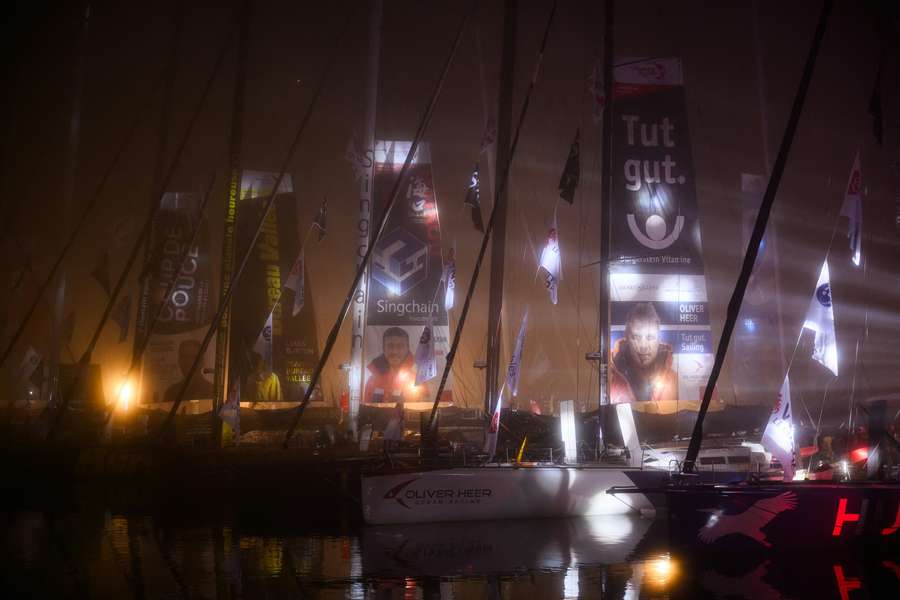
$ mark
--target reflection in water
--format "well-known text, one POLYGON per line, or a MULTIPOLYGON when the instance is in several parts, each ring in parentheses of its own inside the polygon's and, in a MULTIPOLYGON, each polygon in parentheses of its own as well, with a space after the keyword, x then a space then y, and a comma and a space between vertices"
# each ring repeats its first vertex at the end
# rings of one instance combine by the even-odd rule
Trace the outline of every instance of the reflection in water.
POLYGON ((155 514, 87 503, 74 512, 15 509, 0 512, 4 597, 43 598, 327 598, 380 599, 571 598, 624 599, 653 598, 837 598, 888 597, 900 589, 900 558, 888 556, 764 556, 672 557, 668 554, 665 522, 628 517, 600 517, 583 519, 424 524, 413 526, 367 527, 346 522, 310 532, 315 514, 305 514, 306 525, 297 525, 297 515, 259 515, 155 514))

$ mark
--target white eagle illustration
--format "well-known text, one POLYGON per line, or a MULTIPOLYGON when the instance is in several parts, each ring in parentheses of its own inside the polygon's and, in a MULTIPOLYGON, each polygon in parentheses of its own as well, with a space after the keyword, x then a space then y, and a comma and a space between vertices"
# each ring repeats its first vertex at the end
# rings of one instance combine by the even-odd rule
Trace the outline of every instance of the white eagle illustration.
POLYGON ((772 547, 765 535, 761 530, 781 512, 795 509, 797 505, 796 495, 792 492, 788 491, 773 497, 758 500, 743 512, 733 515, 722 514, 722 509, 699 509, 710 514, 708 522, 698 533, 698 538, 703 542, 709 544, 713 543, 722 537, 731 534, 742 534, 755 540, 767 547, 772 547))

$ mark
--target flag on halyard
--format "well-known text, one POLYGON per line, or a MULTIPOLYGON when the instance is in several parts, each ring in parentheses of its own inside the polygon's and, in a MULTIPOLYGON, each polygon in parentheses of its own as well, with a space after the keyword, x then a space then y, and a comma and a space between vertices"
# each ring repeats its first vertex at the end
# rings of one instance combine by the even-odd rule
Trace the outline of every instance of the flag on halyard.
POLYGON ((274 307, 268 314, 267 319, 263 328, 260 332, 253 346, 253 351, 257 354, 261 356, 268 370, 272 370, 273 348, 273 319, 274 307))
POLYGON ((879 65, 875 83, 868 107, 868 113, 873 119, 873 134, 878 144, 883 146, 883 117, 881 97, 882 64, 879 65))
POLYGON ((299 253, 295 261, 292 266, 285 283, 285 288, 292 290, 294 297, 292 315, 296 317, 303 308, 305 301, 305 257, 304 255, 305 249, 301 248, 299 253))
POLYGON ((453 308, 455 299, 456 275, 456 243, 455 240, 448 253, 447 260, 443 269, 443 280, 445 284, 445 309, 449 311, 453 308))
POLYGON ((435 348, 433 326, 433 316, 429 316, 428 322, 423 328, 414 357, 416 369, 415 384, 417 386, 433 378, 437 375, 437 369, 435 348))
POLYGON ((404 436, 405 422, 405 413, 403 401, 398 401, 395 405, 392 416, 390 418, 384 432, 384 440, 389 441, 402 441, 404 436))
POLYGON ((109 256, 107 251, 104 251, 94 269, 92 270, 91 275, 98 283, 108 296, 112 294, 111 293, 109 267, 109 256))
POLYGON ((325 198, 322 203, 313 225, 318 229, 318 241, 322 241, 325 237, 327 232, 327 198, 325 198))
POLYGON ((472 223, 477 231, 484 233, 484 227, 481 210, 480 201, 480 187, 479 166, 476 161, 470 180, 465 197, 464 203, 470 207, 472 223))
POLYGON ((497 134, 497 121, 492 117, 487 121, 483 135, 480 144, 480 154, 485 152, 486 149, 496 140, 497 134))
POLYGON ((851 252, 851 259, 854 265, 858 267, 861 262, 861 232, 863 215, 862 214, 861 191, 861 174, 859 153, 857 152, 849 178, 840 215, 848 217, 848 235, 851 252))
POLYGON ((24 354, 23 359, 20 365, 20 378, 27 381, 42 362, 42 355, 32 347, 29 347, 24 354))
POLYGON ((565 166, 559 182, 559 196, 570 204, 574 204, 575 191, 580 179, 580 130, 576 130, 576 135, 571 145, 565 166))
POLYGON ((558 303, 558 285, 561 278, 561 259, 558 236, 557 221, 556 215, 554 211, 553 221, 548 234, 546 244, 541 253, 539 270, 541 267, 547 272, 546 281, 546 285, 550 293, 551 302, 555 305, 558 303))
POLYGON ((762 437, 762 445, 777 458, 782 465, 785 482, 793 479, 796 459, 790 388, 789 377, 786 375, 762 437))
POLYGON ((132 301, 130 293, 119 301, 119 303, 113 312, 111 316, 114 322, 118 325, 120 330, 119 343, 124 342, 127 338, 130 324, 131 306, 132 301))
POLYGON ((240 407, 241 387, 240 378, 236 378, 231 387, 230 387, 228 399, 221 407, 218 414, 219 418, 230 426, 234 433, 235 439, 240 438, 240 407))
POLYGON ((486 433, 484 451, 488 456, 489 461, 492 459, 496 451, 497 440, 499 429, 500 417, 502 409, 503 399, 503 394, 505 390, 505 384, 501 390, 496 402, 486 433))
POLYGON ((507 370, 506 385, 514 398, 517 395, 524 341, 528 318, 528 310, 526 309, 517 337, 515 347, 507 370))
POLYGON ((359 180, 366 176, 368 170, 372 165, 372 158, 367 153, 360 153, 357 149, 355 137, 351 137, 348 141, 347 147, 345 153, 345 158, 351 165, 354 175, 355 180, 359 180))
POLYGON ((602 119, 603 110, 606 102, 603 75, 603 68, 602 61, 597 60, 594 65, 592 72, 588 80, 588 89, 592 99, 592 116, 595 124, 599 124, 602 119))
POLYGON ((812 358, 827 368, 836 376, 838 375, 838 361, 833 306, 833 300, 831 291, 828 265, 826 260, 822 266, 813 297, 807 311, 803 327, 815 331, 815 340, 812 358))

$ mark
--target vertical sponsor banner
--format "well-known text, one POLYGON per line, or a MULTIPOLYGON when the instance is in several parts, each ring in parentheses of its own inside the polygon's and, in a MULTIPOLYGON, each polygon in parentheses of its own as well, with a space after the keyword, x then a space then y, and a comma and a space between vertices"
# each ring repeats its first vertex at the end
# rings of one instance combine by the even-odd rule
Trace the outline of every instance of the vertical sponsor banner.
MULTIPOLYGON (((366 312, 364 404, 392 406, 399 400, 412 409, 430 407, 439 382, 436 377, 416 386, 414 350, 426 324, 432 319, 437 372, 443 372, 449 347, 449 327, 442 286, 441 234, 428 145, 421 143, 388 221, 384 233, 375 248, 369 274, 368 301, 366 312)), ((377 141, 375 147, 375 214, 377 220, 410 149, 411 142, 377 141)), ((441 400, 448 403, 453 398, 449 380, 441 400)))
MULTIPOLYGON (((293 295, 289 292, 282 294, 289 273, 298 254, 301 237, 298 232, 296 202, 290 176, 285 176, 250 256, 242 279, 232 301, 230 371, 239 374, 242 384, 243 402, 301 402, 318 358, 318 351, 311 290, 308 274, 305 279, 306 302, 296 317, 292 310, 293 295), (271 312, 271 364, 253 348, 271 312)), ((240 256, 247 248, 278 174, 273 172, 244 170, 242 174, 240 199, 237 210, 236 245, 240 256)), ((321 393, 315 393, 310 401, 322 402, 321 393)))
MULTIPOLYGON (((148 342, 143 358, 143 402, 153 403, 174 401, 199 350, 212 316, 211 298, 212 272, 210 261, 210 243, 207 222, 201 221, 194 247, 190 249, 185 263, 179 274, 178 262, 191 240, 194 218, 201 199, 201 194, 185 193, 165 193, 161 200, 161 207, 154 220, 151 235, 151 247, 155 251, 149 263, 155 266, 146 279, 140 302, 140 312, 144 315, 155 314, 172 279, 177 276, 171 299, 164 308, 148 342)), ((185 400, 211 400, 213 396, 213 383, 210 375, 215 355, 215 346, 210 344, 202 365, 187 388, 185 400)))
POLYGON ((615 69, 614 93, 610 291, 611 330, 610 401, 616 403, 632 402, 638 411, 665 413, 698 408, 713 361, 711 335, 692 158, 680 58, 621 61, 615 69))

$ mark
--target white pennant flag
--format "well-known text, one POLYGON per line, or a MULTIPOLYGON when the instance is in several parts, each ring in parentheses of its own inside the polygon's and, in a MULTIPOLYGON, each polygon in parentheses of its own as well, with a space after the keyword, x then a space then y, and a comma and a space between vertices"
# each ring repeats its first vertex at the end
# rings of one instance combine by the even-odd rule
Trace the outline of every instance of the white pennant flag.
POLYGON ((256 340, 253 347, 253 351, 261 356, 267 369, 272 370, 273 346, 272 342, 273 318, 274 307, 269 313, 265 325, 256 340))
POLYGON ((449 251, 446 264, 444 265, 442 278, 445 284, 445 309, 449 311, 454 307, 454 301, 456 282, 456 242, 454 241, 453 245, 449 251))
POLYGON ((861 196, 861 174, 859 154, 857 152, 849 178, 840 215, 848 217, 848 235, 851 252, 851 259, 854 265, 858 267, 861 262, 861 231, 863 218, 861 196))
POLYGON ((499 429, 500 416, 503 402, 503 394, 506 388, 504 384, 499 395, 486 433, 484 451, 488 456, 488 460, 492 459, 496 451, 497 440, 499 429))
POLYGON ((506 385, 509 389, 513 397, 517 395, 524 341, 528 318, 528 310, 526 309, 517 337, 514 351, 507 369, 506 385))
POLYGON ((235 438, 240 437, 240 404, 241 388, 240 379, 237 379, 231 387, 228 400, 221 407, 218 414, 219 418, 230 426, 234 432, 235 438))
POLYGON ((838 361, 833 306, 828 265, 826 260, 822 266, 813 297, 807 311, 803 327, 815 332, 814 348, 812 358, 827 368, 836 376, 838 375, 838 361))
POLYGON ((789 481, 793 479, 795 467, 795 450, 794 431, 789 378, 786 374, 783 384, 764 431, 761 442, 763 446, 777 458, 782 465, 784 474, 784 480, 789 481))
POLYGON ((558 285, 561 278, 561 258, 559 244, 556 213, 554 212, 553 222, 548 234, 545 246, 541 253, 539 270, 541 267, 547 272, 546 285, 550 293, 551 301, 555 306, 558 302, 558 285))
POLYGON ((305 249, 301 248, 299 255, 293 264, 285 283, 285 288, 293 291, 294 297, 292 316, 296 317, 303 308, 305 301, 305 249))
POLYGON ((414 356, 416 369, 415 384, 417 386, 435 377, 437 373, 437 369, 435 347, 433 331, 433 312, 429 317, 428 321, 424 327, 414 356))

